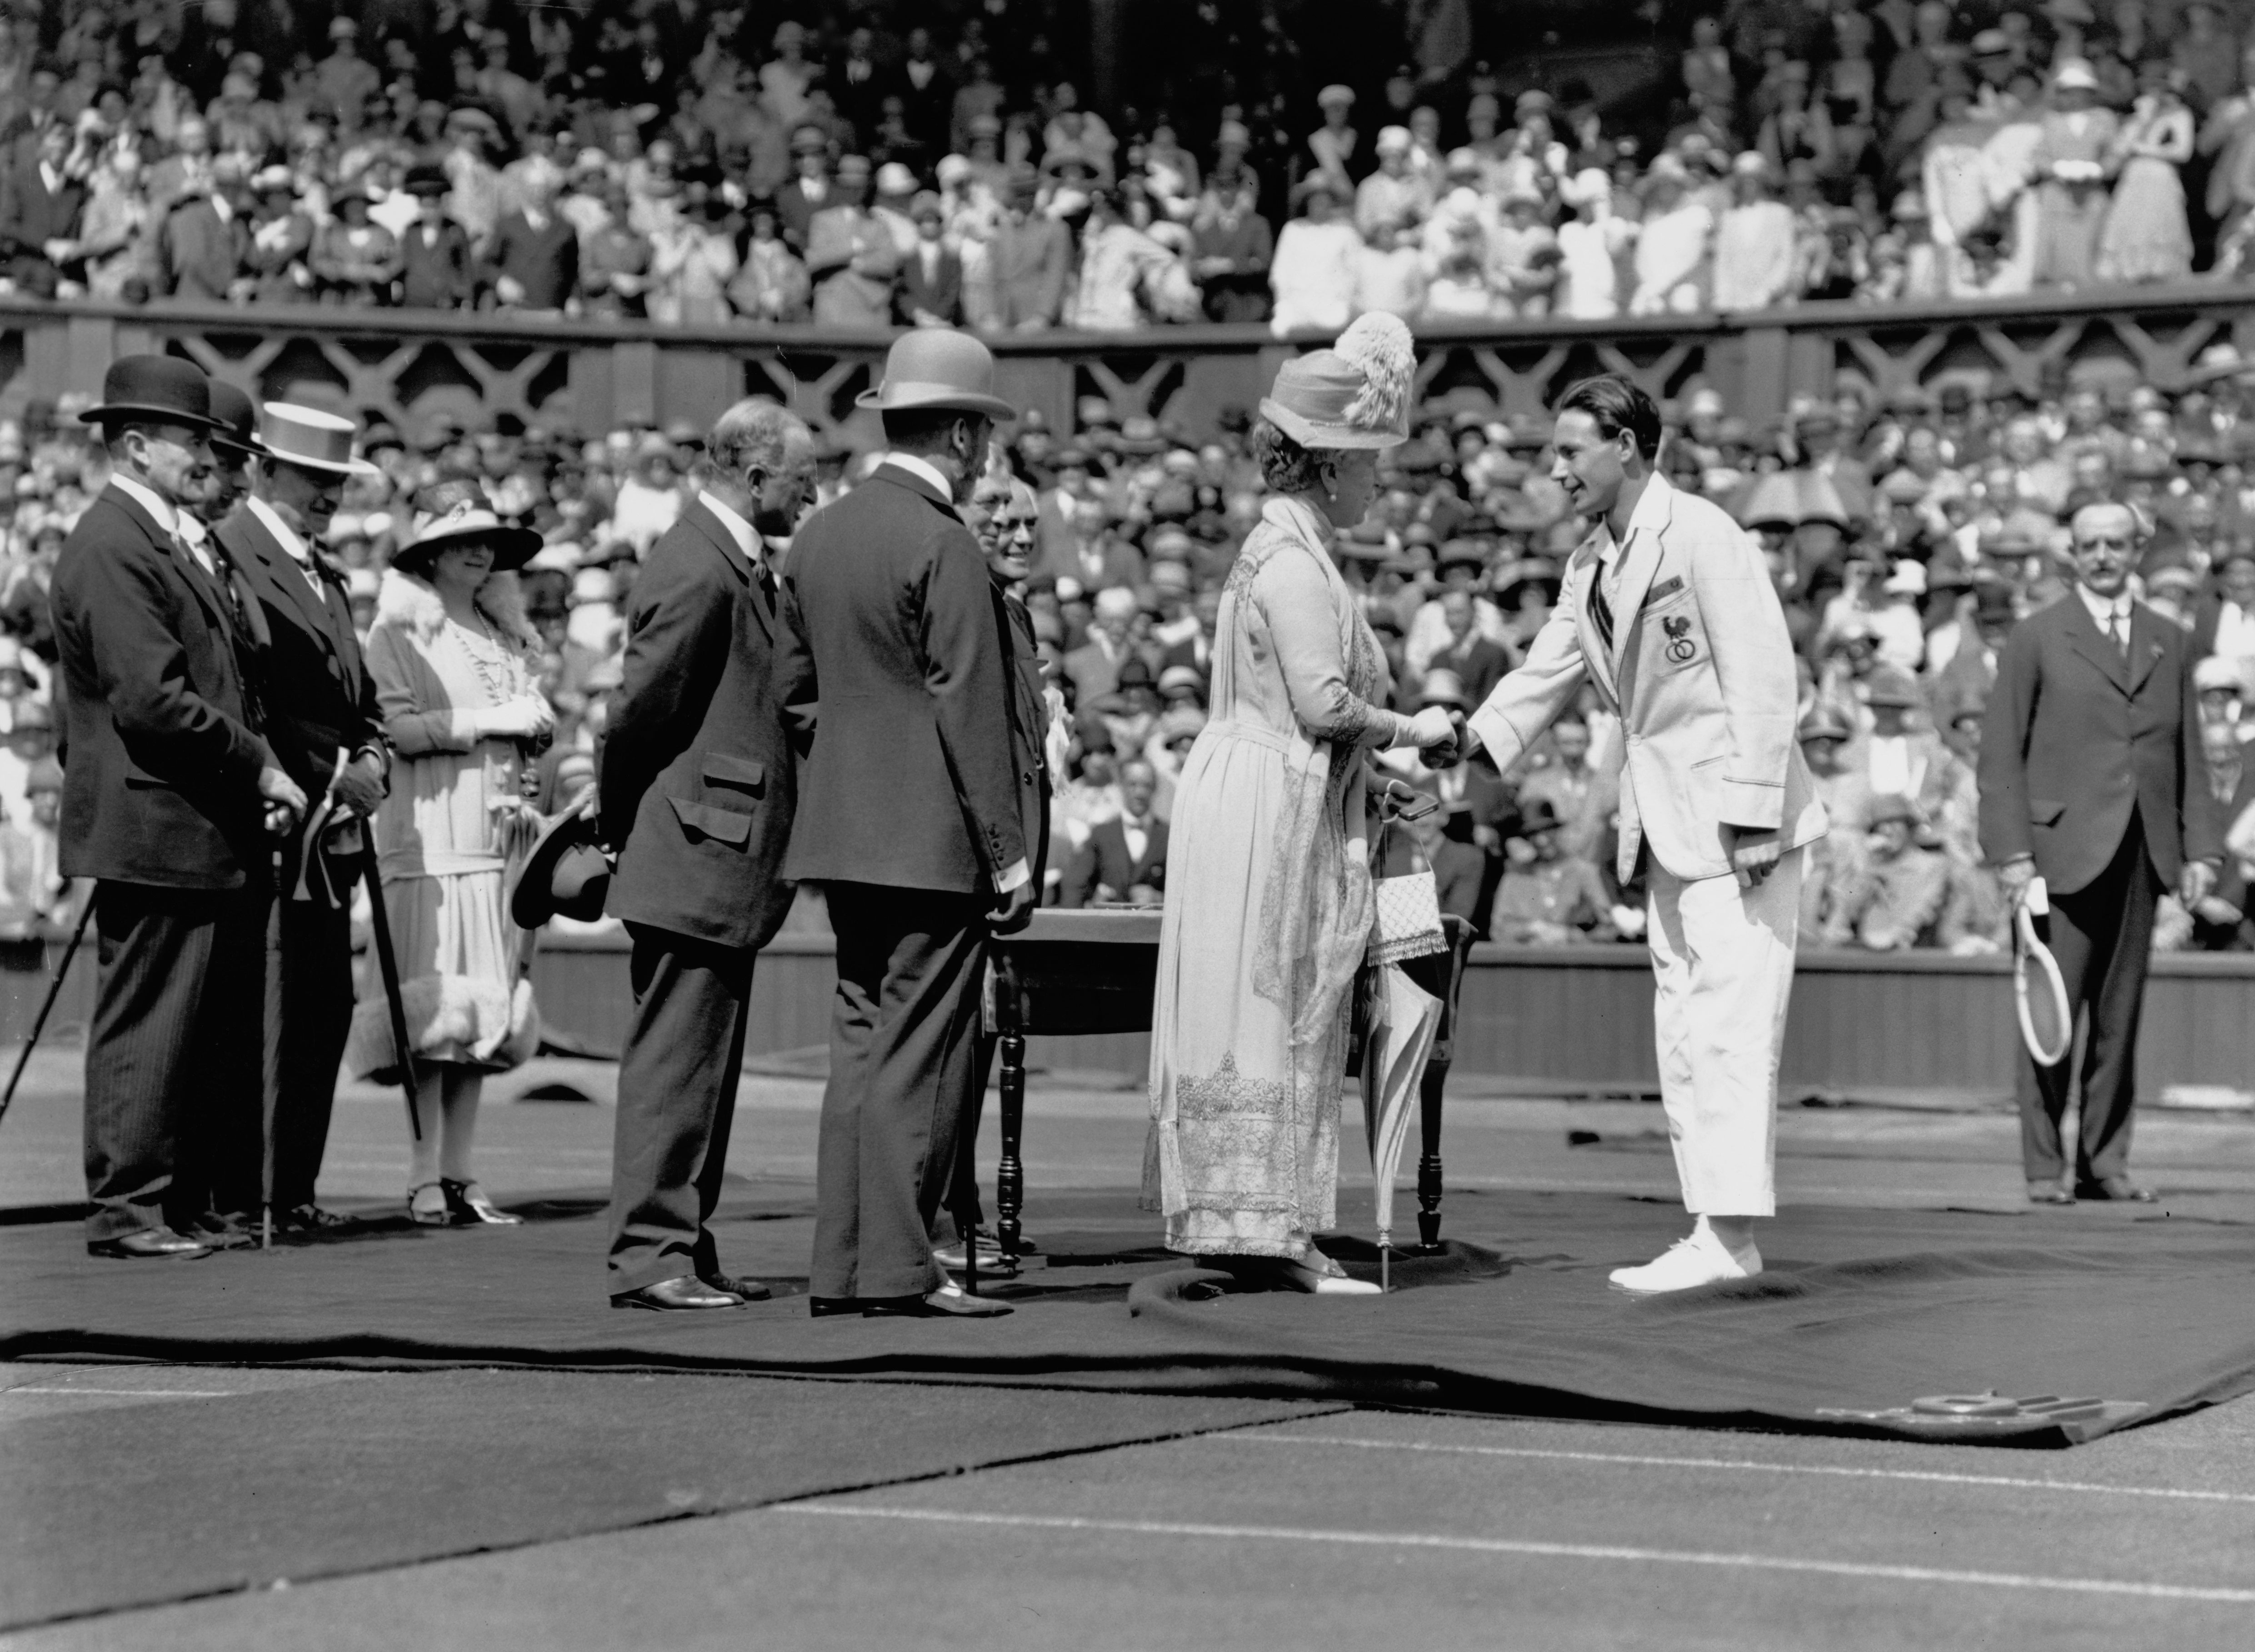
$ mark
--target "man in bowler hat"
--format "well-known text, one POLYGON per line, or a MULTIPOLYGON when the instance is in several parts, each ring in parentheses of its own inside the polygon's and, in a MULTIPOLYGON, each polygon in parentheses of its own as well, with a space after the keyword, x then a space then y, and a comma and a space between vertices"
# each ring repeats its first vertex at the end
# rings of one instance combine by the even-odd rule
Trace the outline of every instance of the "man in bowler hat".
POLYGON ((81 417, 100 426, 113 470, 109 485, 81 517, 58 558, 50 593, 64 693, 62 875, 95 879, 99 976, 87 1046, 84 1105, 89 1251, 123 1259, 206 1255, 209 1237, 179 1228, 200 1226, 208 1213, 246 1215, 257 1206, 258 1002, 270 826, 288 827, 306 799, 260 732, 242 659, 259 615, 207 542, 183 535, 184 511, 205 496, 214 423, 206 376, 177 358, 139 355, 111 364, 100 404, 81 417))
POLYGON ((727 1163, 755 954, 782 926, 794 894, 779 873, 793 818, 795 763, 777 669, 783 649, 768 541, 789 536, 814 496, 815 446, 806 425, 776 404, 752 397, 723 412, 706 443, 699 490, 645 559, 629 604, 622 682, 612 702, 600 764, 600 834, 621 850, 606 909, 628 927, 635 1008, 619 1070, 608 1273, 614 1306, 664 1311, 726 1310, 769 1296, 767 1286, 723 1273, 709 1227, 727 1163))
POLYGON ((993 392, 993 355, 970 334, 934 327, 910 332, 893 344, 881 385, 862 398, 882 414, 890 453, 862 485, 810 518, 796 539, 785 587, 796 651, 794 699, 819 705, 784 875, 825 884, 837 943, 839 979, 818 1153, 817 1218, 810 1304, 813 1314, 993 1315, 1008 1310, 954 1287, 932 1255, 930 1226, 950 1185, 976 1062, 980 994, 990 932, 1010 933, 1029 920, 1036 896, 1021 797, 1039 781, 1013 749, 1008 661, 980 545, 954 507, 971 495, 994 422, 1015 412, 993 392))
POLYGON ((386 792, 390 763, 374 682, 362 659, 341 572, 317 548, 350 477, 375 475, 376 467, 352 453, 353 421, 312 407, 265 404, 256 432, 232 426, 214 432, 211 443, 223 467, 230 453, 242 464, 249 489, 240 504, 215 524, 216 538, 261 608, 269 638, 258 675, 266 708, 265 734, 278 762, 309 798, 334 799, 327 816, 308 820, 287 846, 282 873, 280 1078, 275 1120, 273 1205, 276 1224, 283 1231, 318 1232, 342 1221, 315 1203, 315 1189, 334 1106, 334 1088, 355 1005, 349 920, 355 863, 330 857, 315 837, 337 818, 372 815, 386 792))

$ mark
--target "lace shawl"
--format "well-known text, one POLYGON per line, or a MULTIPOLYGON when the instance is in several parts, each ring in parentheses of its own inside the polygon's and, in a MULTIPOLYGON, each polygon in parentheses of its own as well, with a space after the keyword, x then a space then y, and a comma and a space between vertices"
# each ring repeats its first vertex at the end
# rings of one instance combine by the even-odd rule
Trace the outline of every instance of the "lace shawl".
MULTIPOLYGON (((1362 783, 1359 737, 1367 714, 1319 734, 1306 728, 1284 756, 1285 792, 1259 906, 1260 940, 1252 985, 1259 995, 1278 1005, 1290 1022, 1290 1041, 1295 1047, 1315 1044, 1332 1029, 1366 949, 1373 920, 1373 895, 1366 859, 1351 851, 1345 825, 1345 794, 1362 783)), ((1277 555, 1310 557, 1321 568, 1332 595, 1347 685, 1364 713, 1382 687, 1385 670, 1374 640, 1327 551, 1331 530, 1311 509, 1296 499, 1269 500, 1231 576, 1240 601, 1262 566, 1277 555)))

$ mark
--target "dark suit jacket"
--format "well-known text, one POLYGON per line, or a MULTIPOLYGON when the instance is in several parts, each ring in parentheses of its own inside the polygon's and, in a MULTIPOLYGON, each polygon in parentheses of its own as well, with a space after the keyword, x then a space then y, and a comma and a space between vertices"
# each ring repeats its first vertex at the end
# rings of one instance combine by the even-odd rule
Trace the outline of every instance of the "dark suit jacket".
POLYGON ((903 324, 912 324, 918 310, 929 312, 952 324, 961 320, 962 273, 959 255, 943 248, 938 262, 935 278, 926 281, 920 251, 912 251, 903 259, 899 283, 895 292, 896 313, 903 324))
POLYGON ((1446 669, 1459 676, 1472 705, 1477 707, 1512 666, 1511 657, 1501 646, 1474 630, 1459 644, 1453 642, 1432 656, 1428 668, 1446 669))
POLYGON ((2052 891, 2069 895, 2095 881, 2114 859, 2136 811, 2153 866, 2167 883, 2174 884, 2185 859, 2216 859, 2222 853, 2219 812, 2203 784, 2190 649, 2180 628, 2140 603, 2132 611, 2127 662, 2095 622, 2078 594, 2073 593, 2017 626, 2002 651, 1984 727, 1978 770, 1983 853, 1995 863, 2029 854, 2052 891))
POLYGON ((937 489, 896 466, 881 465, 869 479, 810 518, 796 536, 785 584, 791 659, 784 672, 791 705, 819 704, 784 872, 792 880, 853 882, 967 894, 990 891, 1001 874, 1030 854, 1020 809, 1020 775, 1011 739, 1009 665, 997 629, 992 582, 976 539, 937 489))
POLYGON ((254 726, 227 598, 220 584, 167 541, 141 507, 112 485, 83 514, 60 553, 50 589, 63 699, 62 874, 190 889, 237 889, 267 865, 256 777, 274 758, 254 726))
POLYGON ((56 192, 47 191, 34 154, 19 158, 0 179, 0 257, 25 257, 45 261, 45 243, 50 239, 74 239, 87 194, 84 185, 66 179, 56 192))
POLYGON ((238 506, 215 530, 219 541, 265 613, 270 637, 261 671, 263 732, 282 766, 314 800, 325 791, 334 771, 338 748, 355 753, 381 742, 382 720, 372 678, 366 669, 341 583, 324 567, 318 572, 319 594, 265 526, 246 506, 238 506))
POLYGON ((1094 896, 1099 884, 1110 887, 1116 897, 1124 901, 1134 886, 1143 883, 1163 891, 1168 847, 1168 827, 1156 818, 1148 823, 1145 852, 1140 859, 1131 855, 1121 821, 1117 817, 1098 823, 1064 876, 1057 904, 1068 908, 1084 908, 1094 896))
POLYGON ((1029 866, 1036 889, 1043 887, 1048 860, 1051 787, 1045 751, 1049 714, 1046 683, 1029 614, 1023 602, 996 584, 993 587, 997 626, 1009 656, 1012 755, 1019 796, 1021 823, 1029 848, 1029 866))
POLYGON ((790 908, 793 890, 777 875, 790 834, 796 793, 794 763, 777 678, 779 620, 730 533, 702 503, 694 499, 646 557, 629 601, 622 684, 614 699, 601 753, 599 802, 603 838, 622 850, 606 910, 620 919, 730 946, 759 947, 774 936, 790 908))
POLYGON ((778 228, 783 239, 803 256, 806 250, 811 226, 816 213, 838 204, 839 197, 834 183, 818 204, 809 200, 796 176, 776 193, 775 203, 778 228))
POLYGON ((577 292, 579 278, 579 243, 576 231, 569 221, 551 212, 544 227, 536 229, 521 212, 511 212, 500 219, 488 276, 495 282, 502 276, 514 277, 526 291, 517 307, 537 310, 559 309, 577 292))
POLYGON ((400 302, 405 307, 459 309, 470 303, 475 285, 475 263, 465 229, 449 219, 439 229, 432 244, 425 246, 421 224, 410 224, 399 240, 404 264, 400 302))

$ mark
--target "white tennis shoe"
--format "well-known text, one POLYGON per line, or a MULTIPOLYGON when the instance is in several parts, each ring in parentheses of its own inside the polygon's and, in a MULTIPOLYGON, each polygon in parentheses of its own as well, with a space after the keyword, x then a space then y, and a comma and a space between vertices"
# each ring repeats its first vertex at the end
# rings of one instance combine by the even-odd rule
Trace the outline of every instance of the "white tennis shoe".
POLYGON ((1757 1247, 1750 1242, 1740 1251, 1732 1252, 1715 1234, 1703 1216, 1691 1234, 1650 1263, 1613 1270, 1608 1277, 1612 1287, 1632 1294, 1648 1295, 1675 1291, 1759 1275, 1764 1267, 1757 1247))

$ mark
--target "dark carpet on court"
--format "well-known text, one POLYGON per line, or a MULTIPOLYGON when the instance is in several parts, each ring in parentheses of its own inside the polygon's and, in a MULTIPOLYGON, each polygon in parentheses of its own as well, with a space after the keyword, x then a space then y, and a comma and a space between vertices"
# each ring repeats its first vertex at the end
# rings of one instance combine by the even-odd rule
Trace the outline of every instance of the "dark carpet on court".
POLYGON ((1323 1408, 1241 1400, 1066 1392, 1010 1394, 966 1387, 772 1381, 731 1376, 511 1374, 453 1370, 237 1395, 219 1400, 111 1405, 16 1421, 0 1437, 7 1494, 0 1496, 0 1630, 102 1612, 558 1539, 799 1497, 1319 1413, 1323 1408))
MULTIPOLYGON (((1219 1279, 1156 1248, 1156 1222, 1121 1192, 1043 1192, 1027 1213, 1042 1264, 992 1290, 1017 1309, 1001 1321, 811 1319, 802 1299, 811 1227, 811 1191, 798 1184, 746 1184, 733 1191, 716 1228, 725 1267, 776 1283, 776 1300, 709 1316, 620 1312, 607 1305, 598 1198, 530 1201, 523 1227, 443 1231, 381 1227, 359 1240, 162 1263, 90 1260, 74 1224, 0 1227, 0 1357, 707 1370, 1360 1402, 1544 1416, 2060 1445, 2255 1390, 2255 1227, 2172 1219, 2125 1206, 2019 1213, 1790 1207, 1760 1234, 1769 1271, 1753 1280, 1641 1301, 1610 1290, 1607 1270, 1650 1257, 1683 1231, 1679 1206, 1607 1194, 1458 1192, 1449 1196, 1445 1254, 1395 1262, 1393 1294, 1380 1299, 1213 1291, 1219 1279), (2053 1395, 2106 1404, 1965 1420, 1912 1409, 1922 1398, 1990 1393, 2026 1402, 2053 1395)), ((1366 1241, 1326 1244, 1357 1274, 1376 1276, 1376 1255, 1366 1241)))

